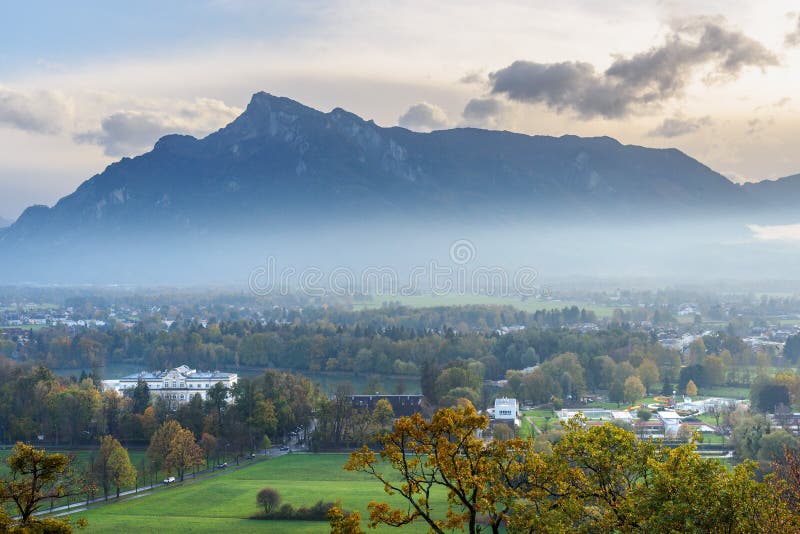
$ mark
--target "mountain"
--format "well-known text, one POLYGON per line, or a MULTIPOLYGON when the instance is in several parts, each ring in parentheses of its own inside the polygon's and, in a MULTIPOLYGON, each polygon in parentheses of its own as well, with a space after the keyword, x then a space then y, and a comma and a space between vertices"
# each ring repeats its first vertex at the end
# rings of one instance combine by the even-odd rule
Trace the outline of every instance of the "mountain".
POLYGON ((754 183, 746 183, 741 185, 755 203, 766 206, 779 213, 787 213, 795 214, 797 210, 798 200, 800 197, 800 174, 793 175, 774 180, 765 180, 754 183))
POLYGON ((255 94, 243 114, 228 125, 200 140, 186 135, 165 135, 148 153, 114 163, 52 207, 32 206, 10 227, 0 231, 0 255, 20 259, 15 272, 31 275, 30 262, 43 269, 48 257, 71 258, 71 269, 87 274, 109 271, 109 261, 122 271, 132 258, 153 266, 166 257, 179 262, 188 257, 179 250, 192 246, 194 258, 206 258, 211 242, 225 248, 284 237, 287 242, 299 243, 303 238, 286 237, 290 231, 315 235, 337 225, 397 228, 416 223, 422 233, 467 225, 541 224, 669 219, 676 220, 752 209, 753 204, 770 199, 766 186, 740 187, 680 151, 623 145, 611 138, 549 137, 467 128, 419 133, 396 127, 384 128, 339 108, 325 114, 295 101, 262 93, 255 94))
POLYGON ((243 220, 274 220, 315 217, 320 211, 346 217, 356 211, 382 214, 437 213, 441 215, 485 214, 490 210, 512 215, 529 214, 535 210, 583 214, 628 214, 645 209, 707 209, 709 205, 729 205, 740 201, 740 190, 728 180, 677 150, 658 150, 622 145, 611 138, 545 137, 466 128, 418 134, 401 128, 383 128, 339 108, 325 114, 285 98, 259 93, 254 95, 245 112, 228 126, 202 139, 177 134, 161 138, 150 153, 115 163, 49 209, 38 205, 28 209, 3 239, 63 233, 67 227, 74 233, 141 230, 142 226, 176 225, 191 230, 238 224, 243 220))
POLYGON ((5 228, 11 225, 12 223, 12 221, 5 219, 2 217, 0 217, 0 229, 5 228))

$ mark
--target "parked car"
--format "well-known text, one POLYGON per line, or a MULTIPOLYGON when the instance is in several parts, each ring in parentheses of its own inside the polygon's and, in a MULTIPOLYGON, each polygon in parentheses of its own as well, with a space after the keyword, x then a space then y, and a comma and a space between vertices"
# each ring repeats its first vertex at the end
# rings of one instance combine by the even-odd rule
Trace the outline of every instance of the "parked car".
POLYGON ((223 469, 221 468, 227 468, 229 463, 225 462, 220 464, 216 467, 223 469))
POLYGON ((176 478, 171 476, 163 480, 163 483, 166 484, 170 484, 175 482, 176 480, 176 478))
POLYGON ((286 452, 291 450, 290 449, 288 446, 287 446, 282 446, 281 448, 280 446, 280 451, 286 452))
POLYGON ((248 455, 247 458, 249 460, 255 459, 256 455, 252 453, 248 455))

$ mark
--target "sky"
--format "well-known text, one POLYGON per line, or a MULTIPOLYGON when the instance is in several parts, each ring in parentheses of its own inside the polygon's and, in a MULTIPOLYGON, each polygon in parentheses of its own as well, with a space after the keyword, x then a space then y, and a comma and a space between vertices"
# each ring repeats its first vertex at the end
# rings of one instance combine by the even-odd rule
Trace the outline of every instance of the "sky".
POLYGON ((477 2, 352 1, 270 2, 251 0, 94 1, 59 2, 4 0, 0 20, 0 217, 13 220, 30 204, 52 204, 116 160, 148 151, 159 137, 172 132, 204 136, 232 121, 257 90, 288 97, 326 112, 339 106, 384 126, 400 125, 420 132, 464 125, 547 135, 611 136, 627 144, 678 148, 735 181, 755 181, 800 174, 800 5, 795 1, 696 0, 624 2, 600 0, 477 2))

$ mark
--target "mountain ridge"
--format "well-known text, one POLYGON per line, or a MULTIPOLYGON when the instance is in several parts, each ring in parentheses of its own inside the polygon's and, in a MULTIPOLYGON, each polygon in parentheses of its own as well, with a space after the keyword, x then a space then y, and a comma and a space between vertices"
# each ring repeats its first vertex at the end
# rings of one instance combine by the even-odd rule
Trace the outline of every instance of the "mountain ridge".
POLYGON ((739 217, 753 223, 752 213, 785 205, 785 195, 764 193, 766 186, 740 186, 676 148, 655 149, 621 143, 611 137, 539 136, 474 128, 460 128, 422 133, 399 127, 381 127, 339 107, 325 113, 286 98, 256 92, 243 113, 226 126, 202 138, 173 134, 161 137, 147 153, 114 162, 52 206, 29 206, 11 227, 0 230, 0 253, 16 261, 15 273, 28 275, 30 262, 42 264, 48 254, 71 259, 76 269, 102 270, 113 260, 116 265, 134 259, 152 263, 165 251, 178 262, 183 261, 182 247, 192 248, 194 257, 204 257, 210 242, 249 251, 253 243, 280 240, 289 230, 297 232, 292 243, 336 226, 398 228, 413 222, 420 232, 435 232, 441 228, 525 226, 544 229, 573 224, 624 223, 712 219, 716 216, 739 217))
MULTIPOLYGON (((300 197, 324 185, 331 200, 347 208, 359 203, 353 195, 365 195, 384 209, 399 205, 401 210, 419 202, 454 212, 483 196, 502 206, 490 189, 494 185, 508 190, 508 199, 530 204, 561 202, 581 212, 593 213, 593 201, 609 202, 623 208, 633 202, 649 202, 648 195, 661 195, 683 208, 725 198, 735 202, 737 187, 723 176, 676 149, 651 149, 634 145, 624 145, 608 136, 585 138, 569 135, 555 137, 466 128, 420 133, 397 127, 383 128, 339 107, 325 113, 288 99, 261 92, 254 95, 243 114, 223 128, 203 138, 174 134, 161 137, 150 152, 115 162, 57 202, 47 213, 37 205, 26 211, 15 226, 44 223, 43 219, 83 224, 108 217, 108 213, 125 211, 122 206, 132 199, 131 188, 138 188, 135 197, 146 217, 155 207, 174 206, 179 197, 202 184, 208 194, 236 197, 236 192, 246 186, 248 194, 265 197, 264 182, 280 187, 300 187, 300 197), (620 158, 648 177, 642 181, 627 175, 613 157, 620 158), (197 168, 200 163, 214 166, 209 157, 224 158, 226 163, 204 173, 197 168), (675 165, 657 177, 652 165, 675 165), (181 171, 201 177, 200 184, 186 180, 181 171), (453 199, 455 188, 465 193, 453 199), (155 168, 146 168, 155 159, 155 168)), ((283 190, 284 197, 292 197, 291 191, 283 190)))

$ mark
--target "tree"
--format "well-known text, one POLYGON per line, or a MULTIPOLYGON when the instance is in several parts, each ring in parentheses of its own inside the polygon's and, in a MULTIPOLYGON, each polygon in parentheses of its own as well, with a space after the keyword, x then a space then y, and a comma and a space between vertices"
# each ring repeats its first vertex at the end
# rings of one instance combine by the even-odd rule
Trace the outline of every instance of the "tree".
POLYGON ((640 365, 637 370, 638 375, 645 388, 646 392, 650 392, 652 387, 659 383, 660 377, 659 371, 657 365, 651 359, 645 359, 640 365))
POLYGON ((165 466, 168 471, 175 469, 177 472, 179 480, 183 481, 186 470, 202 465, 204 461, 203 451, 195 441, 193 433, 190 430, 181 428, 172 438, 169 444, 169 452, 166 457, 165 462, 165 466))
POLYGON ((625 380, 624 387, 624 398, 626 403, 631 404, 645 396, 645 388, 640 379, 636 376, 630 376, 625 380))
POLYGON ((375 422, 381 428, 388 428, 394 419, 394 411, 390 402, 386 399, 379 399, 376 403, 375 407, 373 410, 372 416, 375 422))
POLYGON ((168 420, 161 425, 155 432, 152 437, 146 453, 147 457, 153 464, 156 471, 161 470, 164 466, 171 449, 171 444, 172 440, 182 428, 180 424, 174 420, 168 420))
POLYGON ((787 338, 783 351, 784 358, 789 362, 793 364, 796 364, 800 358, 800 334, 796 334, 787 338))
POLYGON ((213 409, 219 422, 222 418, 222 412, 227 404, 228 388, 221 382, 217 382, 208 389, 206 395, 207 402, 213 409))
POLYGON ((132 390, 131 395, 133 402, 132 412, 138 414, 143 414, 145 410, 150 404, 150 390, 146 381, 139 379, 137 382, 137 386, 132 390))
POLYGON ((791 399, 788 387, 784 384, 776 383, 774 379, 762 376, 758 376, 752 383, 750 392, 751 406, 759 411, 770 413, 774 412, 777 406, 781 404, 787 405, 791 405, 791 399))
POLYGON ((111 459, 114 452, 118 450, 124 450, 120 442, 111 436, 103 436, 96 458, 92 466, 92 471, 94 479, 103 489, 105 499, 107 500, 114 475, 112 468, 111 459))
MULTIPOLYGON (((0 483, 0 499, 6 502, 10 501, 14 503, 19 520, 19 526, 30 527, 31 532, 36 532, 36 520, 34 515, 40 508, 42 503, 53 499, 73 495, 78 491, 71 471, 69 458, 62 454, 50 454, 43 450, 18 442, 7 459, 9 473, 0 483)), ((54 519, 54 526, 63 529, 65 524, 54 519)), ((67 523, 67 530, 52 530, 56 532, 68 532, 69 527, 67 523)))
POLYGON ((475 435, 488 427, 488 418, 477 414, 473 406, 467 402, 463 407, 440 409, 428 423, 420 414, 398 419, 393 431, 377 438, 381 448, 378 454, 366 446, 351 454, 345 469, 369 474, 381 482, 387 494, 397 494, 407 502, 408 508, 393 508, 387 503, 372 502, 368 505, 371 526, 382 524, 400 526, 419 521, 426 522, 431 532, 442 533, 448 530, 466 528, 469 533, 476 533, 479 528, 477 521, 480 515, 486 515, 492 532, 498 532, 513 503, 505 486, 492 484, 495 479, 522 480, 522 452, 532 446, 532 442, 519 440, 485 442, 475 435), (447 512, 444 519, 434 517, 435 506, 428 498, 437 487, 447 492, 447 512), (383 474, 387 465, 392 467, 397 473, 390 475, 383 474))
POLYGON ((266 515, 268 515, 276 508, 277 508, 281 501, 281 497, 278 491, 272 488, 263 488, 258 493, 256 498, 257 504, 263 507, 266 515))
POLYGON ((693 380, 690 379, 686 385, 685 392, 686 396, 692 397, 696 396, 698 394, 698 390, 693 380))
POLYGON ((120 490, 122 486, 131 486, 135 484, 137 476, 136 470, 131 462, 127 450, 120 446, 114 449, 111 454, 108 461, 108 467, 110 472, 111 480, 114 484, 116 488, 117 499, 120 495, 120 490))
POLYGON ((616 379, 611 385, 609 392, 609 402, 616 402, 618 405, 625 400, 624 383, 616 379))
POLYGON ((698 338, 689 345, 689 353, 688 351, 690 362, 688 363, 695 364, 702 364, 706 355, 706 347, 704 342, 702 338, 698 338))
POLYGON ((207 467, 210 465, 210 460, 216 452, 218 447, 218 441, 216 437, 208 433, 203 433, 200 442, 200 446, 203 451, 205 458, 207 467))
POLYGON ((361 514, 356 511, 346 515, 338 506, 334 506, 328 511, 327 516, 331 527, 330 534, 365 534, 361 526, 361 514))
POLYGON ((511 439, 515 437, 515 433, 513 429, 508 425, 504 423, 495 423, 492 428, 494 439, 505 441, 511 439))
MULTIPOLYGON (((369 527, 380 525, 402 526, 422 520, 431 532, 440 533, 451 530, 479 531, 475 516, 484 514, 491 531, 498 532, 503 524, 507 532, 613 532, 630 533, 663 532, 704 532, 751 533, 796 532, 800 526, 800 516, 794 515, 780 498, 782 487, 756 481, 754 477, 754 464, 746 462, 730 471, 720 462, 698 456, 693 443, 671 448, 658 441, 639 440, 630 432, 612 425, 588 426, 580 416, 563 424, 565 431, 556 443, 540 452, 533 449, 530 440, 492 441, 485 443, 475 437, 475 431, 485 428, 487 421, 468 407, 440 410, 428 424, 420 415, 398 419, 393 433, 383 436, 380 453, 364 448, 352 454, 344 469, 369 473, 382 484, 386 493, 404 498, 406 505, 395 508, 384 502, 369 503, 369 527), (447 494, 447 509, 433 507, 429 500, 434 493, 447 494)), ((345 515, 339 509, 329 515, 332 533, 359 532, 357 522, 345 524, 345 515)))

